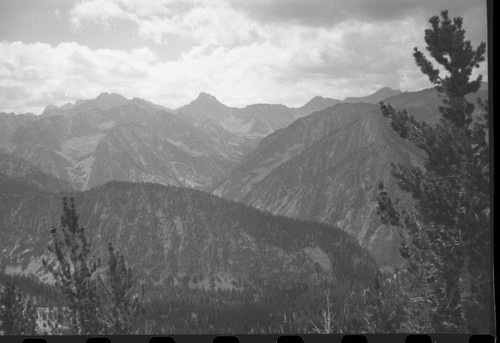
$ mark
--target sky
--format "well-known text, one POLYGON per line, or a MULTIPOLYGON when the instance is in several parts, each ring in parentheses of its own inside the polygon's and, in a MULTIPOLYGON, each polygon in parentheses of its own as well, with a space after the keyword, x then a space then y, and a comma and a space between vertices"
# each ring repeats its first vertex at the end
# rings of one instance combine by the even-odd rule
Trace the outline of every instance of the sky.
MULTIPOLYGON (((432 86, 415 65, 412 55, 414 46, 425 50, 424 33, 430 17, 448 8, 450 17, 463 17, 466 36, 475 47, 482 41, 487 42, 486 0, 211 0, 0 0, 0 112, 31 113, 40 114, 47 104, 60 105, 80 99, 91 99, 104 92, 118 93, 128 98, 140 97, 171 108, 177 108, 195 99, 200 92, 210 93, 226 105, 241 107, 255 103, 278 103, 298 108, 315 96, 343 99, 348 96, 365 96, 385 86, 410 92, 432 86)), ((478 70, 487 81, 487 61, 478 70)))

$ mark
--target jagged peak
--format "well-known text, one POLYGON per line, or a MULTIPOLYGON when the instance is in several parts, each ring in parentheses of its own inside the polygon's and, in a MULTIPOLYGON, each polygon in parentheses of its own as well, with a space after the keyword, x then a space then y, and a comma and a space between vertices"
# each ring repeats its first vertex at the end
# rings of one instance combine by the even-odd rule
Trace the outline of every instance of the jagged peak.
POLYGON ((311 101, 316 100, 322 100, 327 99, 325 97, 321 96, 316 96, 312 98, 311 101))
POLYGON ((317 105, 325 105, 325 103, 329 103, 332 105, 336 103, 341 102, 341 100, 331 98, 327 97, 319 96, 315 96, 305 104, 301 107, 304 108, 309 107, 317 105))
POLYGON ((46 106, 42 113, 42 115, 46 115, 53 114, 53 112, 58 110, 61 109, 57 106, 52 104, 50 104, 46 106))
POLYGON ((344 102, 352 103, 353 102, 361 102, 376 103, 382 100, 387 97, 394 96, 399 94, 402 93, 400 90, 394 89, 386 86, 381 88, 376 91, 365 96, 345 97, 344 102))
POLYGON ((199 100, 219 102, 219 100, 214 96, 206 92, 200 92, 196 100, 194 101, 199 100))
POLYGON ((399 92, 399 90, 391 88, 392 87, 385 86, 387 87, 383 87, 379 89, 376 93, 378 92, 387 91, 392 91, 399 92))
POLYGON ((128 101, 128 99, 121 95, 116 93, 111 93, 103 92, 96 97, 96 100, 122 100, 128 101))
POLYGON ((75 105, 71 103, 67 102, 69 103, 67 103, 60 107, 62 109, 70 109, 74 107, 75 107, 75 105))

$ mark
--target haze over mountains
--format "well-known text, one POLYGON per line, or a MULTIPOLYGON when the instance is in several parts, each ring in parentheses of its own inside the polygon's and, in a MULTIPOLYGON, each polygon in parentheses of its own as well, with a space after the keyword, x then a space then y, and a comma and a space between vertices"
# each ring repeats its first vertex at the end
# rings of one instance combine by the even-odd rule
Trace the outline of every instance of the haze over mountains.
MULTIPOLYGON (((441 101, 434 89, 404 93, 384 87, 369 97, 338 99, 316 97, 300 108, 290 108, 283 105, 257 104, 241 108, 227 107, 210 94, 202 93, 190 103, 174 110, 137 98, 129 100, 117 94, 102 94, 95 99, 78 101, 61 107, 47 106, 42 116, 0 113, 0 175, 2 218, 2 256, 10 261, 25 261, 22 256, 40 256, 42 250, 33 250, 34 238, 19 236, 31 242, 28 248, 7 253, 16 244, 12 239, 13 230, 42 230, 57 222, 60 211, 60 194, 55 195, 50 192, 67 192, 68 188, 87 191, 77 195, 88 224, 123 236, 136 231, 136 225, 155 231, 150 243, 161 238, 161 226, 171 235, 178 225, 159 207, 151 212, 161 197, 189 196, 191 200, 199 196, 210 200, 192 207, 179 217, 183 227, 189 227, 190 219, 200 223, 212 213, 203 207, 220 201, 192 191, 176 191, 158 186, 105 186, 109 181, 144 182, 199 189, 279 215, 332 224, 352 235, 373 254, 380 269, 390 271, 404 262, 399 254, 399 234, 380 223, 376 211, 377 184, 383 180, 393 195, 399 193, 390 176, 390 163, 419 164, 422 153, 395 134, 381 114, 377 103, 382 100, 399 108, 405 108, 418 119, 433 123, 438 120, 438 107, 441 101), (28 215, 28 209, 38 202, 43 203, 38 211, 28 215), (146 223, 141 225, 133 216, 124 222, 129 210, 146 223), (86 201, 99 203, 102 208, 87 209, 86 201), (15 218, 22 212, 25 219, 15 218), (10 238, 9 249, 4 243, 10 238)), ((235 233, 230 242, 248 241, 258 244, 250 249, 266 260, 268 251, 274 251, 279 262, 270 266, 259 260, 262 268, 275 268, 279 263, 302 274, 316 261, 324 266, 334 262, 323 258, 329 248, 315 240, 302 248, 313 252, 314 258, 279 252, 273 244, 265 245, 255 243, 257 236, 235 233), (289 260, 299 259, 301 267, 297 266, 289 260)), ((223 242, 198 241, 193 248, 199 250, 206 242, 215 255, 221 254, 223 242)), ((213 220, 231 231, 234 225, 245 225, 226 215, 213 220)), ((222 201, 220 209, 226 214, 232 203, 222 201)), ((485 84, 475 97, 488 98, 485 84)), ((188 229, 212 234, 197 227, 188 229)), ((197 263, 208 257, 202 252, 197 263)), ((399 194, 404 202, 409 202, 405 194, 399 194)), ((279 239, 284 239, 288 233, 283 232, 279 239)), ((253 216, 260 216, 259 212, 251 212, 253 216)), ((199 271, 208 267, 202 263, 199 271)))

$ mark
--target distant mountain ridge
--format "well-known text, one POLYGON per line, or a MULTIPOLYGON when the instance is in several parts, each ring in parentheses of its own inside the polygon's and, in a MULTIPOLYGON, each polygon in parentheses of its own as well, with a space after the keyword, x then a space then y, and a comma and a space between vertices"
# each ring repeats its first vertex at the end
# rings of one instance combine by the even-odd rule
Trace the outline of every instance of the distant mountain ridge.
POLYGON ((58 109, 58 114, 46 115, 17 123, 15 117, 4 115, 3 119, 10 124, 5 131, 5 140, 0 141, 0 151, 23 158, 46 173, 69 182, 77 189, 88 189, 113 180, 141 182, 147 181, 199 188, 208 187, 231 168, 252 148, 254 143, 217 127, 206 125, 195 127, 176 116, 149 102, 139 99, 128 100, 118 95, 103 94, 92 101, 84 101, 66 110, 58 109))
POLYGON ((114 93, 102 93, 94 99, 77 101, 60 107, 48 105, 41 117, 0 114, 1 127, 0 152, 11 154, 24 159, 44 172, 66 181, 78 189, 88 189, 112 180, 141 182, 145 181, 208 189, 220 181, 249 153, 253 150, 262 138, 289 125, 297 119, 317 110, 335 104, 338 100, 316 97, 301 108, 289 108, 283 105, 263 104, 250 105, 243 108, 233 108, 223 104, 210 94, 203 92, 189 104, 174 111, 139 98, 129 99, 114 93), (133 125, 135 134, 125 134, 124 130, 128 125, 131 130, 133 125), (155 147, 148 147, 141 141, 147 141, 155 147), (153 139, 149 133, 160 139, 153 139))
POLYGON ((62 114, 69 115, 94 110, 106 111, 114 107, 124 106, 130 104, 134 104, 147 109, 149 107, 158 110, 172 111, 163 106, 155 104, 144 99, 136 98, 130 100, 119 94, 113 93, 100 93, 95 99, 81 100, 77 100, 74 104, 68 103, 60 107, 53 105, 47 105, 42 114, 42 116, 46 116, 62 114))
POLYGON ((251 105, 241 108, 230 107, 223 104, 212 95, 202 92, 197 98, 190 103, 177 109, 174 112, 194 125, 209 121, 224 128, 228 131, 251 140, 256 141, 280 128, 287 126, 298 117, 296 111, 283 105, 265 104, 257 104, 251 105))
POLYGON ((322 97, 323 96, 316 96, 304 105, 298 109, 302 112, 310 114, 311 113, 321 110, 325 108, 330 107, 342 102, 342 100, 335 99, 322 97))
POLYGON ((356 103, 358 102, 371 103, 375 104, 389 97, 396 96, 402 93, 400 90, 395 90, 388 87, 383 87, 374 93, 364 97, 349 97, 345 98, 343 102, 348 103, 356 103))
POLYGON ((223 104, 214 96, 205 92, 200 92, 197 98, 188 104, 173 110, 142 99, 136 98, 130 100, 116 93, 102 93, 94 99, 84 100, 79 100, 74 103, 68 103, 62 106, 47 105, 41 116, 51 116, 61 114, 67 116, 94 110, 107 111, 114 107, 124 106, 130 104, 134 104, 146 110, 163 110, 167 112, 178 114, 183 119, 194 125, 208 120, 237 135, 256 142, 261 138, 279 129, 287 126, 297 119, 314 112, 341 102, 366 102, 375 103, 386 97, 397 94, 399 92, 386 87, 367 97, 353 98, 346 98, 344 101, 317 96, 301 107, 293 108, 282 105, 266 104, 257 104, 249 105, 243 108, 230 107, 223 104))

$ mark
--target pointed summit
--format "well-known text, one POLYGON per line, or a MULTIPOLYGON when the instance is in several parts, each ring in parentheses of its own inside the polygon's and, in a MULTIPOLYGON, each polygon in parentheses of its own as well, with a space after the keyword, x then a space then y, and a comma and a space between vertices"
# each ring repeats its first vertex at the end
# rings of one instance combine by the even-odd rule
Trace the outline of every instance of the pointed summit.
POLYGON ((48 105, 47 105, 42 113, 42 116, 48 116, 52 115, 57 114, 60 109, 60 108, 54 105, 50 104, 48 105))
POLYGON ((100 93, 102 94, 98 95, 96 99, 92 101, 96 105, 95 107, 105 110, 106 110, 113 107, 120 106, 127 104, 129 100, 121 95, 114 93, 100 93))
POLYGON ((176 110, 177 113, 183 113, 183 118, 194 124, 210 119, 216 123, 218 123, 231 116, 232 109, 222 103, 214 96, 205 92, 201 92, 196 99, 192 101, 188 104, 181 107, 176 110))
POLYGON ((214 96, 208 93, 204 92, 200 92, 198 96, 193 102, 203 101, 204 102, 211 102, 220 103, 220 101, 214 96))
POLYGON ((223 104, 214 96, 208 93, 204 92, 200 92, 197 98, 189 103, 189 104, 182 107, 180 109, 188 107, 192 108, 196 108, 200 110, 214 110, 216 111, 221 109, 222 108, 226 108, 227 106, 223 104))
POLYGON ((344 101, 344 102, 349 103, 355 103, 359 102, 366 103, 371 103, 375 104, 385 99, 386 98, 397 95, 401 93, 403 93, 399 90, 395 90, 389 87, 383 87, 374 93, 364 97, 346 97, 344 101))
POLYGON ((341 100, 334 99, 330 98, 326 98, 321 96, 316 96, 300 108, 300 110, 304 111, 308 114, 313 112, 318 111, 336 104, 342 102, 341 100))

